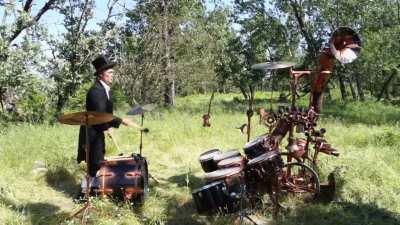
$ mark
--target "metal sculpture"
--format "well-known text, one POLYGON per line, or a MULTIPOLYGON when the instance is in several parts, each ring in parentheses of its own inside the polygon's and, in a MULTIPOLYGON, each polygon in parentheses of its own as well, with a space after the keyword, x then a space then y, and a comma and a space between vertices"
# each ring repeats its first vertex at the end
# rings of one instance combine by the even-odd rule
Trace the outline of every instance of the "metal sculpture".
MULTIPOLYGON (((260 119, 269 129, 268 133, 248 142, 244 147, 245 157, 236 151, 232 152, 222 153, 218 150, 213 150, 203 153, 199 160, 206 173, 205 177, 206 185, 192 193, 199 213, 234 213, 239 212, 241 219, 248 214, 243 213, 243 207, 255 205, 260 196, 267 193, 271 198, 273 205, 273 215, 276 216, 279 208, 279 199, 280 193, 291 193, 308 199, 317 197, 321 189, 319 176, 316 171, 319 153, 323 153, 339 157, 339 152, 330 146, 324 137, 326 130, 316 128, 322 105, 322 93, 332 73, 335 58, 344 64, 351 62, 357 57, 362 43, 356 33, 349 28, 339 28, 333 35, 330 41, 330 48, 322 50, 319 60, 319 65, 315 71, 307 70, 301 71, 293 70, 294 62, 271 62, 256 64, 251 68, 269 71, 279 69, 289 69, 291 97, 291 107, 279 107, 278 112, 259 110, 260 119), (308 76, 312 76, 312 85, 308 110, 297 108, 298 88, 299 80, 308 76), (283 138, 288 136, 287 152, 279 151, 283 138), (305 134, 305 138, 298 138, 294 136, 295 131, 305 134), (245 206, 243 202, 250 203, 245 206)), ((247 127, 248 141, 250 136, 250 119, 253 114, 252 107, 252 101, 250 101, 247 113, 248 120, 247 127)), ((334 185, 335 181, 329 183, 334 185)))

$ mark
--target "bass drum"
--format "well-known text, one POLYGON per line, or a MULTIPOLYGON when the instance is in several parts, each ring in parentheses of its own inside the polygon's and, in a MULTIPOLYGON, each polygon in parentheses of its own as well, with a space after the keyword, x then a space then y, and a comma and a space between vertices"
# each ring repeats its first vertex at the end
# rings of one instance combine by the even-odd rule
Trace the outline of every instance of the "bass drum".
POLYGON ((276 180, 283 166, 283 162, 280 153, 277 151, 270 151, 257 157, 249 161, 245 170, 245 174, 246 184, 249 192, 254 193, 272 193, 273 185, 277 185, 276 180))
POLYGON ((225 214, 234 213, 239 210, 239 205, 240 201, 236 198, 232 197, 227 190, 226 184, 222 181, 217 181, 212 183, 211 183, 193 191, 192 194, 197 210, 199 214, 203 214, 210 215, 216 213, 225 214))
POLYGON ((134 155, 127 157, 115 157, 104 160, 101 164, 101 167, 97 174, 96 179, 99 185, 96 191, 100 196, 110 196, 117 199, 117 200, 130 201, 137 203, 143 204, 148 192, 148 167, 146 159, 139 155, 134 155))
POLYGON ((146 158, 138 155, 138 157, 140 157, 143 162, 143 163, 140 169, 142 176, 142 187, 143 191, 142 193, 137 195, 135 199, 133 199, 134 203, 141 205, 143 205, 145 201, 145 200, 148 196, 149 192, 149 179, 148 164, 146 158))

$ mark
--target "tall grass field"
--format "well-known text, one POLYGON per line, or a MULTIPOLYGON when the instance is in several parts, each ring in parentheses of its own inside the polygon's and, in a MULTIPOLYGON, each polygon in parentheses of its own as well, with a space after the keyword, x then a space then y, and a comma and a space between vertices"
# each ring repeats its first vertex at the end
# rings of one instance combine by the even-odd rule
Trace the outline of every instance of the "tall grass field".
MULTIPOLYGON (((325 181, 328 174, 334 170, 337 182, 336 196, 334 201, 327 203, 286 203, 286 209, 280 213, 277 219, 273 221, 269 207, 255 213, 265 219, 265 224, 300 225, 400 225, 400 107, 373 102, 346 102, 333 101, 325 103, 319 126, 327 129, 326 137, 331 144, 341 152, 338 158, 325 155, 320 155, 321 180, 325 181)), ((232 149, 242 149, 247 139, 237 128, 246 122, 246 104, 239 94, 219 94, 215 97, 211 115, 211 128, 202 127, 202 115, 206 113, 209 99, 209 95, 200 95, 178 98, 176 108, 158 108, 145 116, 145 126, 151 130, 144 137, 144 154, 149 162, 149 171, 159 182, 150 179, 150 193, 143 207, 132 207, 128 204, 114 202, 107 199, 93 199, 94 206, 88 215, 88 224, 105 225, 133 225, 138 224, 165 225, 238 224, 236 216, 223 216, 205 217, 197 214, 191 194, 194 189, 201 187, 203 173, 197 157, 203 152, 211 148, 217 147, 223 150, 232 149)), ((80 189, 80 182, 85 173, 85 164, 78 165, 76 161, 76 152, 79 127, 59 124, 44 125, 17 124, 1 128, 0 139, 0 224, 9 225, 65 225, 80 224, 80 218, 70 218, 70 214, 82 207, 82 203, 74 201, 80 189)), ((139 132, 132 128, 121 127, 113 131, 119 149, 110 139, 106 139, 106 151, 108 156, 115 156, 121 153, 127 154, 139 152, 139 132)), ((259 124, 256 115, 252 121, 253 126, 252 137, 267 133, 267 128, 259 124)), ((262 106, 268 108, 270 94, 256 93, 257 107, 262 106)), ((119 109, 117 115, 124 116, 127 110, 119 109)), ((139 122, 139 117, 131 118, 139 122)))

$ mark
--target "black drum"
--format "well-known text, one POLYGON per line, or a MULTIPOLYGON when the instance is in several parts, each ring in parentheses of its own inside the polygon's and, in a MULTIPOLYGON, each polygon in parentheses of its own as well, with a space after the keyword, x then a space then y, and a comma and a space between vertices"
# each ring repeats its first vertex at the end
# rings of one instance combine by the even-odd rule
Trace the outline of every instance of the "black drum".
POLYGON ((255 139, 245 144, 244 148, 243 148, 246 155, 249 159, 253 159, 263 154, 268 150, 265 146, 265 143, 269 140, 269 136, 265 135, 258 137, 255 139))
POLYGON ((234 168, 229 168, 221 169, 208 173, 205 174, 204 179, 207 183, 212 183, 216 181, 224 181, 226 185, 227 189, 230 193, 232 192, 239 193, 241 189, 241 185, 244 185, 244 177, 243 168, 239 167, 232 167, 234 168))
POLYGON ((240 152, 238 150, 234 149, 230 150, 220 153, 222 154, 215 155, 213 159, 216 164, 217 164, 221 161, 226 159, 234 157, 241 156, 240 152))
POLYGON ((272 183, 274 178, 277 178, 278 173, 280 172, 283 166, 283 161, 279 152, 280 151, 269 151, 253 159, 248 162, 245 171, 245 176, 247 188, 248 192, 259 192, 263 193, 267 192, 270 193, 271 191, 272 183))
POLYGON ((211 149, 201 154, 199 158, 200 163, 202 168, 206 173, 214 171, 218 169, 217 164, 214 160, 214 157, 222 153, 221 152, 219 149, 211 149))
POLYGON ((194 190, 192 194, 197 210, 199 214, 205 214, 220 213, 224 214, 237 212, 239 209, 239 199, 235 198, 236 197, 231 196, 227 190, 226 184, 222 181, 218 181, 206 185, 201 188, 194 190))
POLYGON ((246 160, 242 155, 238 156, 222 160, 219 163, 218 161, 217 167, 221 169, 227 168, 238 167, 243 168, 245 166, 246 160))

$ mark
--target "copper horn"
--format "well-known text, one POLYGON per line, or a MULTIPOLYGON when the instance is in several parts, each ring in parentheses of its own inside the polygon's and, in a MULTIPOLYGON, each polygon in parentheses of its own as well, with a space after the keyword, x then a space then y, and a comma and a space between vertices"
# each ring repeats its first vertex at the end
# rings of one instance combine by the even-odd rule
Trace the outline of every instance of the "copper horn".
POLYGON ((351 63, 358 57, 361 49, 361 40, 358 35, 355 31, 347 27, 340 27, 333 33, 330 42, 330 50, 334 57, 343 64, 351 63))
POLYGON ((310 97, 310 107, 313 107, 318 114, 321 110, 323 97, 323 92, 326 86, 333 71, 335 58, 343 64, 351 63, 358 57, 361 49, 361 40, 358 35, 355 31, 347 27, 341 27, 334 31, 330 39, 329 48, 324 48, 319 57, 319 63, 316 72, 313 77, 311 94, 310 97))

